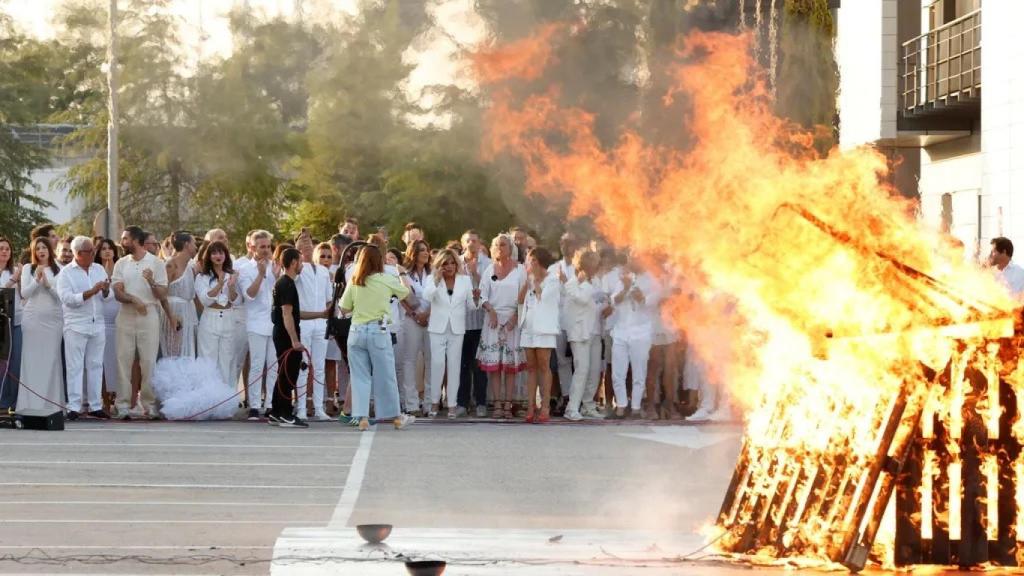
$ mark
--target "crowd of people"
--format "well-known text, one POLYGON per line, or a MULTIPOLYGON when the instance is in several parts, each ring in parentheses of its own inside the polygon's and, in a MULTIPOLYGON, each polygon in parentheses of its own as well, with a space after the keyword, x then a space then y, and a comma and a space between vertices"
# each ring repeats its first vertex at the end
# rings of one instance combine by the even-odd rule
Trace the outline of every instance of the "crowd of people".
POLYGON ((60 237, 52 224, 36 227, 20 259, 9 239, 0 237, 0 287, 12 288, 15 296, 9 334, 13 344, 0 397, 0 410, 63 409, 67 418, 161 419, 162 414, 151 380, 163 359, 201 358, 216 366, 215 376, 237 391, 246 419, 290 427, 305 427, 309 414, 315 421, 336 419, 366 430, 372 416, 402 429, 421 417, 520 419, 541 424, 557 416, 573 422, 588 419, 709 419, 728 409, 704 376, 703 367, 663 318, 661 302, 674 288, 644 269, 636 258, 566 232, 561 236, 556 256, 520 227, 496 235, 488 244, 475 229, 434 250, 416 222, 404 226, 400 248, 392 247, 383 229, 361 239, 358 221, 350 217, 323 243, 304 228, 295 238, 277 242, 266 230, 252 230, 245 238, 246 254, 233 257, 225 230, 213 229, 200 240, 186 232, 175 232, 162 241, 137 226, 126 227, 119 238, 60 237))

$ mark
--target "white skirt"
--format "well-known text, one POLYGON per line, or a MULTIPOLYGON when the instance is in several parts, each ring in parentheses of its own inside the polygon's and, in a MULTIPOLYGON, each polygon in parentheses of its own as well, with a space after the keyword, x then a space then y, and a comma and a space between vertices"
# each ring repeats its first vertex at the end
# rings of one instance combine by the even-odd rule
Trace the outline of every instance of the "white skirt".
POLYGON ((557 345, 556 336, 551 334, 539 334, 529 331, 522 331, 520 343, 522 348, 555 349, 557 345))

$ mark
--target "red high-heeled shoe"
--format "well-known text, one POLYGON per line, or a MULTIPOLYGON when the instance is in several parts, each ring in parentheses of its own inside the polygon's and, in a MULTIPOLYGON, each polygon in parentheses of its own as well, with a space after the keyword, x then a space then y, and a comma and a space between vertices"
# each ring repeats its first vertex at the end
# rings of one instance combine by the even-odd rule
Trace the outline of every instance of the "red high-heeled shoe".
POLYGON ((536 422, 543 423, 541 424, 546 423, 550 421, 550 416, 548 413, 542 412, 538 418, 536 422))
POLYGON ((525 418, 525 423, 530 424, 534 423, 535 418, 534 414, 532 410, 528 410, 526 415, 525 418))

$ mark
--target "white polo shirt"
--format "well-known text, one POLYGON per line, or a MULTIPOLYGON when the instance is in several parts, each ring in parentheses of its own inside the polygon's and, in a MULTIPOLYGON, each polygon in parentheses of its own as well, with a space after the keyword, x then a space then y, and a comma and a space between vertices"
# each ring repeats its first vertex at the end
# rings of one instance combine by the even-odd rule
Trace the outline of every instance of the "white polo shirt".
MULTIPOLYGON (((141 259, 136 260, 130 255, 121 258, 115 263, 112 276, 112 285, 120 283, 124 285, 125 292, 129 295, 139 299, 147 306, 158 306, 159 302, 153 293, 148 283, 142 276, 143 271, 147 269, 152 271, 154 282, 157 286, 167 287, 168 283, 165 264, 147 251, 141 259)), ((133 310, 131 306, 121 308, 123 310, 133 310)))

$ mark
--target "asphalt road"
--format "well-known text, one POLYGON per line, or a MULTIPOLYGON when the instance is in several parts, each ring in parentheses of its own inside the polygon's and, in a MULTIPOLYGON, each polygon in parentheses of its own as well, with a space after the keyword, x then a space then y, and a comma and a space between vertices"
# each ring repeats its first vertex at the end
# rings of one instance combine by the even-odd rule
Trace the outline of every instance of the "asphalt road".
MULTIPOLYGON (((474 542, 474 550, 498 557, 536 549, 532 542, 564 535, 567 544, 556 551, 564 556, 590 553, 578 546, 644 541, 640 534, 663 534, 664 547, 678 546, 681 553, 701 543, 696 531, 716 513, 738 451, 739 428, 732 425, 656 425, 624 423, 526 425, 458 422, 419 422, 406 432, 380 427, 370 436, 334 423, 316 423, 308 430, 284 430, 257 423, 75 422, 62 432, 0 430, 0 573, 187 574, 288 574, 337 568, 321 560, 325 556, 343 557, 361 545, 350 526, 374 521, 395 525, 394 545, 418 546, 424 542, 474 542), (328 550, 306 546, 327 534, 328 550)), ((403 573, 384 563, 344 573, 403 573)), ((453 569, 446 574, 486 573, 453 569)), ((497 567, 496 573, 513 573, 510 567, 497 567)), ((613 566, 608 573, 633 573, 613 566)))

